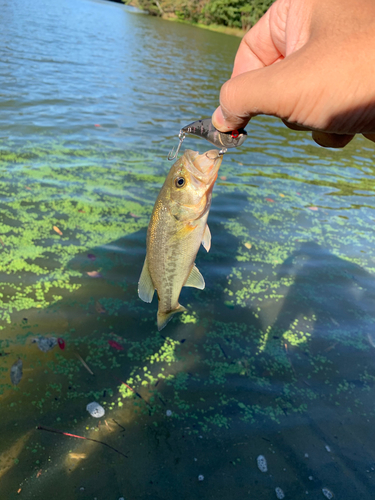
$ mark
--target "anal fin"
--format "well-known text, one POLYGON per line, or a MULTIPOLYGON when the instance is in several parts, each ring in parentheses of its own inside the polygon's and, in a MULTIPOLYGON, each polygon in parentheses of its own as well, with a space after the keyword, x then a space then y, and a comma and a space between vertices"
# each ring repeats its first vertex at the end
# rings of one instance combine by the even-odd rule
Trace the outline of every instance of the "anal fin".
POLYGON ((184 286, 191 287, 192 287, 203 290, 205 287, 205 283, 204 279, 202 275, 198 269, 194 263, 194 265, 192 269, 184 286))

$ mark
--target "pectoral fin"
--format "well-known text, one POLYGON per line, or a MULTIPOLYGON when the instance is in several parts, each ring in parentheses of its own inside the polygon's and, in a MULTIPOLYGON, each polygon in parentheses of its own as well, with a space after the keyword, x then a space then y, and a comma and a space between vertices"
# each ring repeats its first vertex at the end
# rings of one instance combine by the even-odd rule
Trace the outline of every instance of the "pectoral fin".
POLYGON ((148 263, 147 258, 147 254, 146 256, 144 264, 139 281, 138 286, 138 294, 140 298, 144 301, 149 303, 152 301, 155 289, 149 271, 148 263))
POLYGON ((186 311, 186 308, 180 305, 177 305, 179 306, 175 309, 166 313, 158 311, 157 316, 157 321, 158 331, 162 330, 166 325, 172 318, 174 314, 179 313, 186 311))
POLYGON ((211 245, 211 235, 210 230, 208 226, 208 224, 206 224, 204 233, 203 235, 202 244, 206 250, 208 252, 209 252, 211 245))
POLYGON ((195 265, 193 267, 184 286, 197 288, 203 290, 205 287, 205 282, 203 277, 198 269, 195 265))

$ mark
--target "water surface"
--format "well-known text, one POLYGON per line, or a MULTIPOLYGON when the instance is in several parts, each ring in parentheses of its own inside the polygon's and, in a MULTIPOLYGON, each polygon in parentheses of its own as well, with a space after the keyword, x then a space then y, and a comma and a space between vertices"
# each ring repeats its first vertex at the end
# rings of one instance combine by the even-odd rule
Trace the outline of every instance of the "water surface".
MULTIPOLYGON (((2 497, 33 499, 181 499, 276 498, 275 488, 281 488, 288 499, 322 499, 331 493, 347 500, 373 498, 375 458, 372 444, 374 416, 374 305, 375 285, 373 145, 359 137, 342 151, 322 150, 304 134, 297 134, 271 118, 257 118, 248 127, 249 139, 239 151, 226 155, 219 174, 209 220, 212 237, 211 253, 199 252, 196 262, 206 281, 206 290, 182 290, 181 301, 189 312, 173 320, 160 334, 156 329, 156 303, 146 304, 137 298, 137 283, 144 259, 146 230, 155 198, 171 165, 165 160, 181 126, 210 114, 217 104, 219 87, 228 78, 239 39, 137 14, 117 4, 83 0, 44 1, 0 0, 0 221, 1 281, 0 384, 2 424, 0 463, 2 497), (61 338, 66 346, 42 353, 35 340, 42 336, 61 338), (40 426, 102 441, 129 457, 100 444, 36 429, 40 426), (100 422, 89 415, 85 406, 95 400, 107 410, 100 422), (23 377, 18 385, 11 384, 10 367, 20 358, 23 363, 23 377), (259 471, 256 459, 261 454, 267 459, 268 472, 259 471)), ((184 145, 201 152, 211 147, 190 137, 184 145)))

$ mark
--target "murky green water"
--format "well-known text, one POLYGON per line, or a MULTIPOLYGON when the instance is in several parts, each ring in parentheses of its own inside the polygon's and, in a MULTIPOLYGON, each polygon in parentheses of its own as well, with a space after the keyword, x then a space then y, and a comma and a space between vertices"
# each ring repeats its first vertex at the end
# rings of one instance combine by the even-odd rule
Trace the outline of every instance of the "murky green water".
MULTIPOLYGON (((166 158, 182 125, 209 115, 217 104, 219 86, 229 75, 239 39, 130 13, 117 4, 80 0, 46 1, 0 0, 0 202, 1 300, 0 363, 1 424, 0 455, 1 498, 74 500, 213 499, 273 499, 279 487, 289 499, 324 499, 328 489, 340 499, 372 499, 374 486, 375 283, 374 146, 359 137, 342 152, 318 149, 306 135, 289 131, 274 119, 258 118, 248 128, 249 138, 241 150, 227 155, 221 167, 209 219, 212 236, 211 253, 199 252, 196 261, 207 283, 204 291, 184 289, 180 300, 190 312, 175 319, 159 334, 155 328, 156 303, 146 304, 137 298, 137 281, 144 261, 146 229, 154 201, 170 165, 166 158), (62 339, 66 347, 42 352, 34 341, 42 335, 62 339), (41 426, 105 442, 128 457, 98 443, 35 429, 41 426), (10 367, 20 358, 23 364, 23 377, 16 387, 10 381, 10 367), (103 419, 93 419, 85 409, 94 400, 107 410, 103 419), (267 458, 268 472, 259 471, 256 460, 260 454, 267 458)), ((189 138, 184 145, 203 152, 207 144, 189 138)))

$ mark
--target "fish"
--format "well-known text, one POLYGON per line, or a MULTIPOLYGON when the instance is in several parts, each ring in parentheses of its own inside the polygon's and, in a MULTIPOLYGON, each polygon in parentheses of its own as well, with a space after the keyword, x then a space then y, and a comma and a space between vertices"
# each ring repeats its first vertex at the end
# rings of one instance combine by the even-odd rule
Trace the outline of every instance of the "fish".
POLYGON ((165 327, 174 314, 187 310, 179 303, 179 298, 182 287, 194 287, 201 290, 205 288, 205 282, 194 262, 201 243, 209 252, 211 244, 211 234, 207 224, 207 220, 211 204, 212 192, 222 160, 218 150, 212 149, 200 155, 197 151, 185 150, 184 154, 173 164, 165 180, 154 206, 147 232, 146 255, 138 285, 138 295, 143 301, 151 303, 156 289, 158 298, 157 326, 159 331, 165 327))

